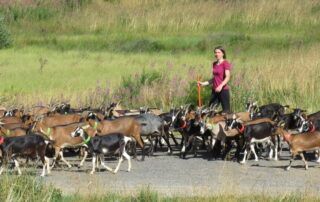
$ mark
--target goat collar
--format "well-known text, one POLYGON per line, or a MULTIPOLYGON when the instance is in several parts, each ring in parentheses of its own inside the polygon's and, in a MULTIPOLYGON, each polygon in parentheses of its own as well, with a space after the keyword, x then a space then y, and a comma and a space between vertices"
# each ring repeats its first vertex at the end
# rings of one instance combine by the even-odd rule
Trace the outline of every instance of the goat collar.
POLYGON ((98 123, 99 122, 95 121, 93 128, 95 131, 97 129, 98 123))
POLYGON ((0 145, 4 143, 4 137, 1 136, 0 139, 0 145))
POLYGON ((40 131, 44 134, 48 136, 50 136, 51 130, 50 126, 47 130, 48 131, 43 131, 41 127, 40 130, 40 131))
POLYGON ((183 129, 187 127, 187 122, 185 121, 184 120, 182 126, 179 127, 182 129, 183 129))
POLYGON ((8 128, 5 134, 7 136, 9 136, 11 132, 8 128))
POLYGON ((91 138, 89 135, 86 139, 84 139, 83 143, 86 144, 88 144, 90 142, 91 138))
POLYGON ((240 123, 241 128, 238 128, 239 132, 242 134, 243 133, 245 129, 245 125, 241 124, 240 123))

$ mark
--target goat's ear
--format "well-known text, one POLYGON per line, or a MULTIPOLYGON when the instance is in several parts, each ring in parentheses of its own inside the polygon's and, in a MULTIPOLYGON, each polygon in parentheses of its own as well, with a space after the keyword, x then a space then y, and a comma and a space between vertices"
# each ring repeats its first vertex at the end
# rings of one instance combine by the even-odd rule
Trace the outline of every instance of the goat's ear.
POLYGON ((301 112, 307 112, 307 110, 301 110, 301 112))
POLYGON ((236 119, 237 118, 235 113, 234 115, 233 113, 232 119, 236 119))

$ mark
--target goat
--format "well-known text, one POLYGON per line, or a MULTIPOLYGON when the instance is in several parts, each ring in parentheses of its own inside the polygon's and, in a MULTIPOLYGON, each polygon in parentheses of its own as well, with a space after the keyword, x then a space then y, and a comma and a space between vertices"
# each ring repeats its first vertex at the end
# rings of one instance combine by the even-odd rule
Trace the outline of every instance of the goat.
POLYGON ((128 172, 130 172, 131 168, 131 161, 130 157, 127 153, 125 148, 127 143, 132 140, 131 139, 130 137, 127 137, 120 133, 116 133, 106 134, 103 136, 96 136, 92 138, 87 134, 83 128, 78 127, 76 130, 71 133, 72 138, 73 137, 81 137, 85 143, 89 146, 89 151, 93 154, 92 163, 92 171, 89 173, 94 175, 97 156, 99 157, 101 161, 101 165, 106 168, 109 172, 117 173, 123 160, 123 157, 127 159, 128 161, 128 172), (105 165, 104 160, 104 155, 107 154, 116 154, 114 153, 118 153, 120 158, 117 166, 114 171, 109 167, 105 165))
POLYGON ((299 154, 301 157, 303 162, 304 162, 306 171, 308 169, 308 165, 304 157, 303 152, 306 151, 312 151, 320 149, 320 131, 309 132, 300 134, 291 134, 287 131, 280 127, 277 129, 277 133, 280 134, 289 145, 291 154, 292 154, 289 165, 285 168, 286 171, 290 170, 292 163, 293 162, 295 157, 299 154))
POLYGON ((0 173, 1 175, 7 165, 8 161, 11 159, 13 159, 19 175, 21 175, 21 171, 19 167, 19 164, 16 158, 18 156, 30 157, 32 158, 39 157, 43 164, 43 170, 41 176, 44 177, 45 175, 45 169, 47 166, 47 173, 50 174, 49 162, 49 158, 45 157, 45 153, 48 142, 48 141, 43 140, 45 139, 41 136, 36 134, 31 135, 15 137, 0 137, 0 147, 2 154, 2 166, 0 169, 0 173))
POLYGON ((127 116, 118 118, 114 120, 102 120, 102 121, 96 117, 94 113, 92 113, 86 118, 86 122, 97 132, 97 135, 103 135, 113 133, 120 133, 124 135, 129 137, 133 137, 142 150, 142 156, 141 160, 143 161, 145 157, 144 144, 141 137, 141 126, 139 122, 133 117, 127 116))
POLYGON ((232 120, 227 120, 227 127, 230 129, 236 129, 244 136, 245 140, 245 144, 246 146, 243 159, 240 163, 244 165, 248 151, 248 150, 252 151, 255 157, 255 161, 258 161, 258 157, 255 151, 254 147, 254 143, 265 142, 269 144, 272 142, 273 144, 273 148, 272 147, 269 153, 269 158, 271 159, 273 155, 273 151, 274 149, 275 155, 274 159, 277 160, 278 156, 277 151, 278 143, 275 138, 276 137, 274 132, 275 130, 275 122, 268 118, 259 119, 248 122, 244 124, 239 121, 239 119, 236 119, 236 115, 235 117, 234 115, 232 120))
MULTIPOLYGON (((63 153, 63 149, 66 148, 73 148, 82 147, 82 146, 86 147, 85 142, 83 142, 82 138, 73 138, 69 135, 78 127, 84 125, 84 123, 76 123, 68 125, 62 126, 60 126, 48 127, 43 124, 40 123, 38 126, 41 133, 47 136, 52 142, 52 146, 53 146, 55 150, 55 154, 52 165, 52 169, 54 167, 56 162, 59 155, 61 156, 61 160, 70 168, 72 167, 70 163, 66 160, 64 158, 63 153)), ((87 151, 85 151, 84 156, 82 160, 79 165, 80 168, 83 165, 85 160, 87 156, 87 151)), ((95 131, 91 129, 90 135, 93 136, 95 135, 95 131)), ((86 126, 87 129, 90 126, 86 126)))

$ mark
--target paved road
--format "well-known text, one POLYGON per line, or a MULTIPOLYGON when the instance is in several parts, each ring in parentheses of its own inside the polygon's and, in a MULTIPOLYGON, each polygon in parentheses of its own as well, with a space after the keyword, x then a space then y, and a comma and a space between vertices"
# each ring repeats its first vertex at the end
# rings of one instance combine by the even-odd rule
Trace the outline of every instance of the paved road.
MULTIPOLYGON (((91 162, 88 160, 83 168, 79 169, 75 167, 70 169, 64 167, 53 170, 51 175, 45 178, 46 182, 60 188, 65 193, 73 193, 78 192, 84 194, 95 193, 104 193, 108 191, 124 193, 125 192, 130 193, 147 186, 154 190, 167 195, 207 195, 229 193, 245 194, 256 193, 262 193, 270 195, 277 194, 283 194, 296 191, 319 195, 320 187, 320 166, 314 162, 309 162, 309 170, 304 170, 302 160, 297 160, 290 171, 284 171, 284 167, 288 164, 289 153, 282 155, 279 161, 273 161, 261 160, 257 162, 250 160, 245 166, 235 162, 218 160, 208 161, 200 156, 194 159, 191 154, 188 160, 179 159, 177 150, 172 156, 168 156, 165 152, 155 153, 155 156, 147 158, 144 162, 132 160, 132 172, 126 172, 127 166, 127 162, 125 161, 116 175, 104 170, 98 172, 94 175, 89 174, 91 167, 91 162)), ((115 159, 106 161, 109 166, 115 167, 117 161, 115 159)), ((73 158, 71 162, 78 165, 79 161, 73 158)))

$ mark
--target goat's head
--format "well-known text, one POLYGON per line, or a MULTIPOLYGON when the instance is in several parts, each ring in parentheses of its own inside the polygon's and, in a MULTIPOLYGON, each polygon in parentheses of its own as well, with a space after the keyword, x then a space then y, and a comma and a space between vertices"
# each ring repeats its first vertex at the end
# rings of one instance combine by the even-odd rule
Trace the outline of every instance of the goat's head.
POLYGON ((232 116, 228 116, 225 121, 226 125, 225 123, 225 130, 227 131, 233 129, 234 129, 239 125, 237 124, 242 124, 242 123, 241 119, 236 116, 236 114, 232 114, 232 116))
POLYGON ((251 100, 249 100, 246 104, 246 111, 249 112, 254 112, 258 106, 256 100, 255 102, 251 100))
POLYGON ((101 121, 97 115, 97 114, 93 112, 89 112, 87 116, 86 121, 92 120, 97 121, 101 121))
POLYGON ((301 118, 301 116, 303 116, 306 111, 307 110, 303 110, 299 108, 295 108, 293 112, 293 113, 294 120, 297 120, 301 118))
POLYGON ((83 128, 79 126, 72 132, 71 133, 71 137, 82 137, 84 140, 85 138, 84 136, 85 132, 84 128, 83 128))

